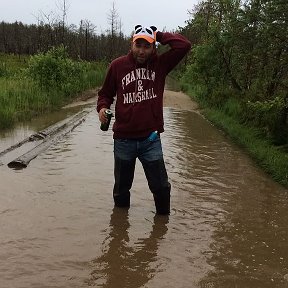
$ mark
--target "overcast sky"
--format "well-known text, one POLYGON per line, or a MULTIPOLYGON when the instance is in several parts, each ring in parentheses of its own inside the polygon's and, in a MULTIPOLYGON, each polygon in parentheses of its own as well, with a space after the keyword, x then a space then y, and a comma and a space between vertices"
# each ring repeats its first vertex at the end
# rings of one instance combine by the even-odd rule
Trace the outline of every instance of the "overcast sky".
MULTIPOLYGON (((67 20, 68 24, 74 24, 79 26, 80 20, 88 20, 96 26, 96 33, 100 33, 105 31, 109 27, 108 22, 108 18, 109 12, 112 8, 113 1, 116 9, 121 20, 124 34, 130 35, 136 24, 141 24, 146 26, 154 25, 160 30, 164 29, 169 30, 174 30, 181 26, 185 26, 185 21, 189 19, 188 9, 190 12, 200 0, 113 0, 66 0, 68 8, 67 13, 67 20)), ((26 24, 30 24, 37 23, 37 19, 42 14, 48 15, 52 12, 56 15, 62 15, 60 8, 63 0, 0 0, 0 21, 10 22, 20 21, 26 24)))

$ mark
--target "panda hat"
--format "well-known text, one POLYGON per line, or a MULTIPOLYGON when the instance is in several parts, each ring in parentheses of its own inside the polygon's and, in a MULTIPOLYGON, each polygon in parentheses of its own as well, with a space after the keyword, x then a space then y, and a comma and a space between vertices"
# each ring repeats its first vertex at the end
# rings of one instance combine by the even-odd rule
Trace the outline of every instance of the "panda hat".
POLYGON ((158 29, 154 26, 147 27, 143 27, 142 25, 136 25, 135 27, 135 31, 133 37, 133 42, 137 40, 138 39, 145 39, 147 42, 152 43, 156 42, 156 33, 154 32, 158 29))

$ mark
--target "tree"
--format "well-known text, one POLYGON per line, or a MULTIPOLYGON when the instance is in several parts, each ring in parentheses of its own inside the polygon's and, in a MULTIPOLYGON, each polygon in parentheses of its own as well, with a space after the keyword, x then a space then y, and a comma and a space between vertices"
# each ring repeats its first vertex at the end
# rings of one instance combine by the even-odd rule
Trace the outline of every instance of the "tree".
POLYGON ((118 13, 115 6, 115 2, 113 2, 112 5, 112 7, 109 12, 108 17, 108 23, 110 28, 108 31, 108 38, 110 39, 109 44, 109 60, 111 60, 115 57, 117 44, 117 36, 119 35, 118 32, 119 22, 118 17, 119 19, 118 13))
POLYGON ((64 46, 65 44, 65 33, 67 16, 67 12, 69 8, 68 5, 67 0, 58 0, 57 8, 61 11, 62 15, 60 24, 62 29, 62 40, 61 42, 64 46))

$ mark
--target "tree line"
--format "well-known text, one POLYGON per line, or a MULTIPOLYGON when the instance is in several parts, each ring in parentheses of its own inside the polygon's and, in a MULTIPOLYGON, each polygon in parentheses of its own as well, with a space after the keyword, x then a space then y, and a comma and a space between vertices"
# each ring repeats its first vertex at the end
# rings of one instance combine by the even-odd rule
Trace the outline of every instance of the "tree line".
POLYGON ((96 61, 105 59, 109 61, 116 57, 127 53, 130 43, 130 37, 124 36, 121 30, 121 22, 119 21, 117 12, 114 5, 114 3, 109 15, 108 14, 109 27, 106 31, 99 34, 96 33, 96 27, 90 20, 81 20, 79 26, 66 24, 64 16, 62 20, 55 20, 48 15, 44 15, 44 20, 38 20, 39 24, 26 25, 21 22, 9 23, 2 21, 0 24, 0 53, 4 53, 20 55, 31 55, 46 52, 53 47, 65 46, 71 58, 76 59, 81 59, 89 61, 96 61))
POLYGON ((186 26, 181 28, 181 32, 187 36, 194 44, 183 78, 186 83, 192 83, 199 100, 202 100, 212 106, 220 108, 228 114, 237 117, 240 122, 256 126, 268 138, 276 144, 283 144, 288 143, 288 52, 288 2, 284 0, 206 0, 199 3, 190 14, 190 19, 186 22, 186 26))

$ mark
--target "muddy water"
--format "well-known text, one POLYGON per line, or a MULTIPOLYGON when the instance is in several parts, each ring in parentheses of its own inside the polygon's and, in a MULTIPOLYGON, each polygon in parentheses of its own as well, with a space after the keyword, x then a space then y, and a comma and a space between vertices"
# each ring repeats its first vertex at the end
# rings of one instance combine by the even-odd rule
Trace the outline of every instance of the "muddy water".
MULTIPOLYGON (((141 165, 137 163, 134 184, 132 190, 132 203, 129 211, 114 209, 111 194, 113 183, 113 158, 112 133, 100 131, 96 112, 88 114, 87 119, 70 134, 34 159, 25 170, 13 170, 4 165, 0 167, 0 228, 0 287, 26 288, 37 287, 107 287, 111 288, 164 287, 190 288, 197 287, 239 287, 252 288, 288 287, 288 211, 288 191, 276 184, 266 175, 236 146, 197 113, 165 108, 166 130, 162 137, 165 159, 172 187, 172 211, 169 217, 155 216, 154 204, 143 174, 141 165)), ((2 150, 47 125, 50 119, 42 119, 1 135, 0 146, 2 150)), ((64 116, 54 114, 53 121, 64 116)))

